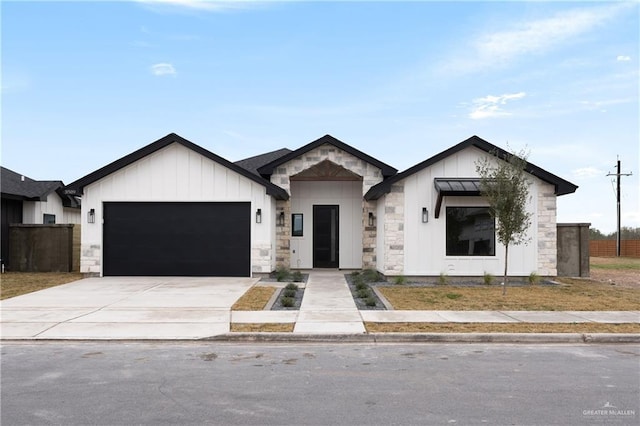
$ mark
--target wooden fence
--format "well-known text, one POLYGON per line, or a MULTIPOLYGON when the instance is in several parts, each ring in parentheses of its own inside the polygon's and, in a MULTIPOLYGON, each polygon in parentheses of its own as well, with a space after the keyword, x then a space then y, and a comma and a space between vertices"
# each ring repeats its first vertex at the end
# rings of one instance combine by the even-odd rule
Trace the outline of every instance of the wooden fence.
POLYGON ((80 227, 70 224, 48 225, 38 225, 16 224, 9 227, 9 249, 10 255, 8 267, 10 271, 30 272, 70 272, 79 270, 80 240, 80 227))
MULTIPOLYGON (((597 257, 616 257, 616 240, 590 240, 590 256, 597 257)), ((628 257, 640 258, 640 240, 621 240, 621 256, 628 257)))

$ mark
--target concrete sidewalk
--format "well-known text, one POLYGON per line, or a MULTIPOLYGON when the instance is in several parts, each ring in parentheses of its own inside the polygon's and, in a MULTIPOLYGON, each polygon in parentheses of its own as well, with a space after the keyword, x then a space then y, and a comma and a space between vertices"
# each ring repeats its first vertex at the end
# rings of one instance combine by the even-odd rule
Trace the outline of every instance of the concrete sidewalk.
POLYGON ((230 323, 294 323, 294 332, 287 334, 293 338, 312 339, 339 339, 366 334, 364 322, 495 323, 640 323, 640 311, 575 311, 569 312, 545 311, 358 311, 342 271, 334 270, 310 272, 300 311, 231 311, 232 304, 259 280, 250 278, 128 277, 90 278, 5 300, 0 303, 1 339, 124 340, 136 339, 187 340, 229 336, 230 323))

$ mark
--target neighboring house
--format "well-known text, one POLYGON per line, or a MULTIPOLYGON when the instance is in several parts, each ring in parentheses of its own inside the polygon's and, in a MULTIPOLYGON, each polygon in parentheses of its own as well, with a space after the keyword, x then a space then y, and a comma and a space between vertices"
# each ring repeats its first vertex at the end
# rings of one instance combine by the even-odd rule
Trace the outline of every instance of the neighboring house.
MULTIPOLYGON (((279 265, 295 269, 324 268, 358 269, 374 268, 388 276, 437 276, 443 272, 451 276, 482 276, 485 272, 497 275, 502 271, 503 249, 495 237, 494 221, 489 214, 486 201, 480 196, 475 161, 495 151, 504 158, 508 153, 475 136, 400 173, 394 168, 328 135, 293 151, 283 149, 232 163, 172 133, 70 184, 65 192, 83 196, 81 272, 102 275, 200 275, 245 276, 270 273, 279 265)), ((524 276, 534 272, 542 276, 556 276, 556 197, 574 192, 578 187, 528 162, 531 183, 528 209, 533 213, 529 244, 511 248, 508 268, 513 275, 524 276)))
POLYGON ((0 186, 1 190, 1 255, 3 264, 8 264, 9 246, 9 224, 80 224, 80 208, 79 199, 73 196, 67 195, 63 192, 64 185, 62 181, 37 181, 1 166, 0 186))

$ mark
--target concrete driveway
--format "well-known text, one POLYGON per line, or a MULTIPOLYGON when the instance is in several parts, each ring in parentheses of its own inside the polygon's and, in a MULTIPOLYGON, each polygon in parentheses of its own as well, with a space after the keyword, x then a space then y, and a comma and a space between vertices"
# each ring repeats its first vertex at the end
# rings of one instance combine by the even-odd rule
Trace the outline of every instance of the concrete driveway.
POLYGON ((178 339, 195 339, 229 332, 230 309, 237 299, 260 279, 253 278, 185 277, 106 277, 102 278, 90 278, 5 300, 0 303, 1 333, 2 339, 178 339))

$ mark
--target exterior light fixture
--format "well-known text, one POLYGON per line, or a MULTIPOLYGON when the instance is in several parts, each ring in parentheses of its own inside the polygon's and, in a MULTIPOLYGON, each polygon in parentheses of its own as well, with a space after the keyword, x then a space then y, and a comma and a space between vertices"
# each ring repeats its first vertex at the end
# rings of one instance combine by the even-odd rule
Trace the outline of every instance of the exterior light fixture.
POLYGON ((285 224, 285 216, 284 211, 281 211, 279 214, 277 222, 278 226, 284 226, 285 224))
POLYGON ((426 207, 423 207, 422 210, 422 223, 428 223, 428 211, 426 207))
POLYGON ((373 227, 374 225, 374 217, 373 212, 369 212, 368 215, 368 225, 369 227, 373 227))
POLYGON ((260 208, 256 210, 256 218, 255 216, 256 223, 260 224, 262 221, 262 213, 260 208))
POLYGON ((95 209, 92 208, 88 211, 87 216, 87 222, 90 223, 95 223, 95 209))

